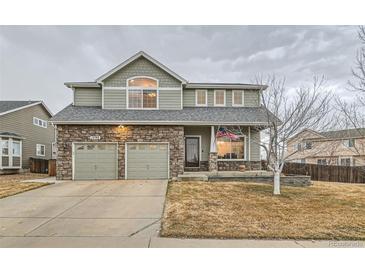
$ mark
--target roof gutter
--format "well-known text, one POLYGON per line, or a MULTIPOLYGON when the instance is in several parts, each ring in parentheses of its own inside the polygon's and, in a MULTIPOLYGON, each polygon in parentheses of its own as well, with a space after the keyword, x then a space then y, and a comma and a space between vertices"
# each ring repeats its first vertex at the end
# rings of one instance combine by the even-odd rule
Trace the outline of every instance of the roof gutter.
POLYGON ((218 126, 223 125, 229 125, 252 126, 268 126, 268 122, 248 122, 250 123, 244 122, 218 122, 196 121, 60 121, 54 120, 56 121, 50 121, 54 124, 67 125, 67 124, 76 125, 129 125, 214 125, 218 126))

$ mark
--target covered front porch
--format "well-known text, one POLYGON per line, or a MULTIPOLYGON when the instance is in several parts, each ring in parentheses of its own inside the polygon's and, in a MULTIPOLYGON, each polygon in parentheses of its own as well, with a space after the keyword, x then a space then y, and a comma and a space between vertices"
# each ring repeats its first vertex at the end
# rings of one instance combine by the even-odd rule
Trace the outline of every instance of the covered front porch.
POLYGON ((239 171, 243 168, 247 170, 261 170, 260 151, 260 133, 259 129, 253 126, 238 126, 234 127, 224 126, 210 126, 184 126, 185 151, 184 156, 184 172, 198 172, 207 171, 211 172, 222 171, 239 171), (227 134, 219 134, 223 131, 227 131, 227 134), (231 137, 231 132, 234 132, 231 137))

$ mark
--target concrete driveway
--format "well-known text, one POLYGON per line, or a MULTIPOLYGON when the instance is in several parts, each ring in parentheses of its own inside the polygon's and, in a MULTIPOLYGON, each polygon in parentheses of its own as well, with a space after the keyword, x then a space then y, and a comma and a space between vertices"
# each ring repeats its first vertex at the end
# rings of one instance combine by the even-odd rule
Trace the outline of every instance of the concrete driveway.
POLYGON ((98 181, 64 182, 48 186, 9 197, 0 200, 0 247, 148 247, 152 236, 157 236, 164 205, 167 181, 98 181))

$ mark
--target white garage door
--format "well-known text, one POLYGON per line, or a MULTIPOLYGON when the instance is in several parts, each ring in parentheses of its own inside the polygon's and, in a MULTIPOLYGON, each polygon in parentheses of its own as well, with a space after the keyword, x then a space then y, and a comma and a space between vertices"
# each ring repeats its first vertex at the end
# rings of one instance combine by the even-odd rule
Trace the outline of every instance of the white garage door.
POLYGON ((169 173, 169 164, 168 143, 126 143, 126 179, 168 179, 169 173))
POLYGON ((87 143, 81 144, 74 144, 74 180, 107 179, 118 179, 118 166, 117 159, 118 161, 117 145, 108 143, 87 143))

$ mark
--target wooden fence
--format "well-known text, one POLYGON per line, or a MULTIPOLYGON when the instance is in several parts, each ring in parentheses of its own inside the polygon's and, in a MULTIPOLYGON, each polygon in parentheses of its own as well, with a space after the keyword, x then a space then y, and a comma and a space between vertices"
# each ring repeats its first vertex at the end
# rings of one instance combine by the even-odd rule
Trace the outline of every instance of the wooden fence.
POLYGON ((283 172, 285 174, 306 175, 310 175, 312 180, 325 181, 333 182, 354 183, 365 183, 365 166, 358 167, 342 166, 320 165, 311 164, 291 163, 286 163, 284 167, 283 172))
POLYGON ((49 174, 49 176, 55 176, 56 174, 56 160, 52 159, 48 160, 35 158, 30 158, 30 172, 35 173, 40 173, 49 174))

